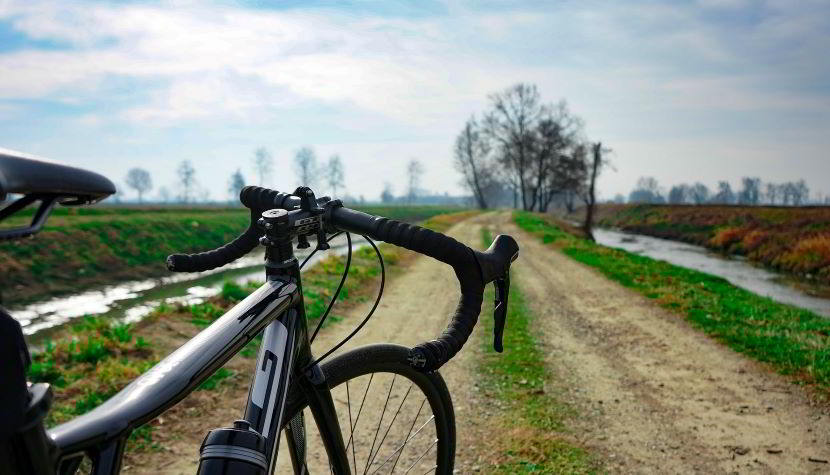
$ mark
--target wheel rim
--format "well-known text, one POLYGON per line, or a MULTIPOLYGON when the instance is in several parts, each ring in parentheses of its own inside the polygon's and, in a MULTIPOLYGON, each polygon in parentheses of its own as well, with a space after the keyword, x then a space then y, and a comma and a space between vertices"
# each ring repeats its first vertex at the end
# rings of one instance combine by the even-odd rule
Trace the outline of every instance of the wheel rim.
MULTIPOLYGON (((386 474, 408 474, 443 473, 449 465, 447 461, 453 451, 450 426, 451 415, 446 414, 439 393, 429 379, 423 375, 410 375, 392 371, 381 371, 354 376, 341 382, 333 381, 332 394, 352 473, 365 475, 386 474)), ((307 428, 308 448, 306 452, 312 473, 323 470, 328 464, 328 459, 314 424, 310 423, 307 428)), ((306 418, 312 417, 306 408, 306 418)))

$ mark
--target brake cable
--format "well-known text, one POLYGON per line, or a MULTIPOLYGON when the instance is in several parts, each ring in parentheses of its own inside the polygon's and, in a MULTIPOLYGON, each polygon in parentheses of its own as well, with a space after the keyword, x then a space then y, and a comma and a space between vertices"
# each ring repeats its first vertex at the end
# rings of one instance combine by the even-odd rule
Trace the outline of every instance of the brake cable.
POLYGON ((379 304, 384 290, 385 280, 385 267, 382 255, 377 246, 368 236, 362 235, 363 238, 373 247, 379 262, 381 270, 381 278, 380 285, 376 299, 371 309, 363 320, 350 334, 320 357, 315 360, 304 367, 303 372, 314 366, 340 348, 348 341, 359 331, 360 331, 373 315, 379 304))
MULTIPOLYGON (((350 233, 346 232, 346 236, 348 248, 347 257, 344 271, 338 286, 332 298, 325 311, 319 319, 317 325, 310 338, 310 343, 313 343, 316 336, 329 314, 341 292, 349 272, 352 255, 352 242, 350 233)), ((333 238, 341 233, 337 233, 327 240, 328 243, 333 238)), ((304 265, 311 255, 303 262, 304 265)))
MULTIPOLYGON (((299 269, 302 269, 305 265, 311 258, 320 248, 319 247, 315 247, 309 255, 305 258, 301 264, 300 263, 299 269)), ((334 234, 330 236, 326 239, 326 243, 332 242, 331 241, 331 240, 344 233, 342 232, 344 231, 339 231, 334 234)))

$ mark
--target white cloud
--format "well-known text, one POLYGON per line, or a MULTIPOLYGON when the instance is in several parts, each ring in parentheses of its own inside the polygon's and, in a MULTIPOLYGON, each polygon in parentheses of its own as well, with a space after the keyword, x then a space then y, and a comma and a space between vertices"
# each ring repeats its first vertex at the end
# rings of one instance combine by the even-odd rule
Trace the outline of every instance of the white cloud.
MULTIPOLYGON (((591 79, 592 72, 616 76, 612 88, 623 94, 637 94, 638 84, 648 84, 647 95, 664 88, 670 94, 701 90, 710 94, 741 97, 741 108, 798 106, 799 100, 774 98, 741 90, 754 82, 703 76, 684 68, 681 56, 693 62, 728 64, 737 61, 735 49, 695 17, 693 8, 678 5, 642 4, 551 11, 479 12, 467 10, 462 18, 405 20, 376 17, 359 17, 330 11, 269 11, 200 4, 168 8, 160 6, 85 4, 57 6, 50 2, 29 2, 6 8, 15 26, 31 37, 73 43, 73 50, 49 51, 26 50, 0 55, 0 70, 15 73, 0 75, 0 98, 38 98, 72 91, 69 95, 94 97, 98 87, 110 77, 132 78, 148 89, 149 103, 139 103, 120 114, 129 120, 163 119, 169 121, 227 115, 234 118, 259 117, 261 113, 305 101, 347 104, 416 125, 426 125, 448 114, 458 115, 466 105, 510 83, 504 78, 542 76, 542 83, 560 77, 591 79), (458 41, 482 38, 490 43, 515 43, 518 37, 549 29, 559 33, 565 45, 550 44, 551 51, 574 55, 566 49, 573 36, 603 33, 587 58, 592 66, 582 68, 560 64, 555 55, 543 66, 521 64, 533 59, 533 52, 517 58, 497 51, 484 51, 458 41), (677 54, 677 63, 663 62, 659 69, 648 69, 677 54), (638 77, 625 76, 631 69, 647 73, 638 77)), ((768 26, 769 35, 779 37, 807 21, 800 17, 768 26)), ((737 8, 745 5, 736 0, 706 0, 704 4, 737 8)), ((526 40, 533 45, 541 40, 531 37, 526 40)))
POLYGON ((698 0, 697 4, 704 8, 736 10, 745 8, 753 5, 763 3, 757 0, 698 0))
MULTIPOLYGON (((27 49, 0 53, 0 101, 34 99, 74 104, 84 111, 75 120, 88 128, 125 120, 136 141, 159 132, 146 130, 168 125, 199 127, 200 122, 243 123, 247 130, 295 120, 294 114, 316 114, 350 138, 338 141, 319 140, 334 149, 375 158, 392 170, 389 154, 402 161, 412 156, 426 157, 435 187, 447 190, 456 180, 448 164, 452 137, 469 114, 485 109, 487 94, 519 81, 537 82, 547 101, 567 97, 574 111, 586 119, 589 136, 627 143, 663 139, 652 135, 656 129, 675 138, 687 135, 690 121, 705 121, 733 113, 783 118, 830 109, 826 93, 828 17, 819 2, 792 3, 781 1, 703 0, 697 3, 613 2, 560 2, 487 10, 476 3, 448 5, 449 14, 411 18, 349 13, 332 9, 251 10, 240 7, 190 1, 150 5, 77 2, 61 5, 37 0, 14 2, 0 0, 0 17, 30 37, 70 46, 55 50, 27 49), (734 25, 750 7, 767 12, 753 25, 734 25), (391 129, 406 131, 395 141, 370 145, 370 139, 391 129)), ((617 147, 621 164, 647 147, 617 147)), ((0 103, 0 117, 26 107, 0 103)), ((270 135, 250 135, 243 140, 271 140, 270 135)), ((744 125, 738 121, 727 126, 738 135, 744 125)), ((730 147, 730 154, 748 153, 746 148, 730 147)), ((309 136, 324 137, 325 131, 309 131, 309 136)), ((285 144, 288 156, 295 144, 285 144)), ((224 175, 215 185, 224 187, 224 175)))
POLYGON ((419 30, 417 23, 395 21, 393 25, 375 20, 364 21, 342 16, 277 12, 253 12, 223 7, 203 7, 181 10, 136 6, 98 6, 75 10, 71 15, 40 5, 20 9, 15 16, 15 26, 33 37, 66 40, 78 45, 71 51, 20 51, 0 56, 0 69, 16 73, 0 77, 0 98, 38 98, 69 89, 92 90, 109 76, 165 81, 164 89, 154 91, 150 104, 142 104, 126 112, 123 116, 140 120, 152 117, 171 119, 197 118, 225 112, 235 116, 282 105, 269 89, 281 90, 294 99, 353 102, 356 106, 404 119, 435 104, 432 99, 444 85, 440 77, 447 70, 445 58, 425 55, 431 40, 408 34, 419 30), (93 26, 73 31, 76 24, 93 26))

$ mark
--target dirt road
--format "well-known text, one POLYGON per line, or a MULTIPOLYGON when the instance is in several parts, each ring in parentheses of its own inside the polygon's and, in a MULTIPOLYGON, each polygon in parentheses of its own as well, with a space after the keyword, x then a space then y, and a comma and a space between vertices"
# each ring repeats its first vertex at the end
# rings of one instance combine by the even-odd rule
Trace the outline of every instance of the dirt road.
MULTIPOLYGON (((430 258, 418 257, 404 273, 388 283, 382 301, 374 317, 338 354, 349 349, 372 343, 395 343, 410 346, 435 337, 443 330, 458 301, 459 286, 451 268, 430 258)), ((223 394, 194 393, 167 415, 168 419, 190 419, 189 429, 175 440, 164 444, 166 452, 143 455, 130 469, 131 473, 193 474, 198 466, 199 445, 208 427, 227 425, 240 416, 247 396, 247 379, 237 381, 235 387, 225 389, 223 394)), ((482 408, 477 405, 474 385, 476 344, 472 344, 441 370, 453 398, 457 425, 457 466, 462 473, 470 473, 469 467, 475 466, 479 455, 474 448, 478 432, 474 430, 481 418, 482 408)), ((320 354, 341 340, 364 317, 373 302, 371 300, 349 309, 343 321, 322 330, 313 345, 314 353, 320 354)), ((308 460, 312 473, 329 473, 328 468, 311 419, 307 417, 306 426, 309 431, 308 460)), ((468 220, 450 229, 447 234, 480 248, 480 224, 468 220)), ((391 381, 373 381, 367 397, 366 407, 381 408, 391 381)), ((283 440, 280 450, 278 473, 291 473, 290 462, 283 440)), ((394 403, 402 399, 401 390, 407 389, 399 383, 390 399, 390 408, 384 420, 389 420, 394 403)), ((249 374, 250 360, 235 359, 232 363, 240 374, 249 374)), ((413 417, 418 408, 407 400, 399 419, 413 417)), ((356 445, 366 451, 371 444, 374 430, 366 435, 356 429, 356 437, 369 437, 368 442, 361 440, 356 445)), ((350 388, 352 399, 363 394, 367 383, 364 378, 359 384, 350 388)), ((347 398, 342 388, 333 394, 336 404, 342 409, 347 398)), ((342 428, 348 427, 347 410, 340 410, 342 428)), ((369 426, 377 422, 377 415, 360 417, 369 426)), ((365 466, 359 451, 357 457, 358 470, 363 471, 365 466)), ((181 432, 182 422, 178 420, 170 432, 181 432)), ((381 453, 375 460, 377 468, 385 458, 381 453)), ((390 433, 386 446, 391 446, 395 433, 390 433)), ((388 465, 377 473, 386 473, 388 465)), ((404 426, 395 423, 395 428, 404 426)))
POLYGON ((612 473, 829 473, 830 465, 819 460, 830 460, 830 428, 828 415, 811 406, 803 391, 778 375, 706 337, 680 317, 663 310, 640 295, 627 290, 524 233, 511 223, 507 213, 491 217, 496 229, 519 237, 522 258, 513 273, 537 316, 551 368, 557 372, 568 398, 582 416, 570 424, 580 443, 603 454, 612 473))
MULTIPOLYGON (((448 234, 479 248, 481 225, 518 237, 522 254, 512 273, 537 317, 539 335, 560 388, 556 388, 580 414, 569 422, 570 438, 598 454, 612 473, 830 473, 830 464, 810 460, 830 460, 828 416, 810 405, 802 390, 767 369, 709 339, 680 318, 563 255, 514 227, 506 213, 482 215, 455 226, 448 234)), ((431 259, 419 257, 408 269, 389 284, 377 314, 347 348, 374 342, 394 342, 409 346, 437 335, 443 328, 458 298, 458 285, 450 268, 431 259)), ((481 350, 473 343, 442 370, 454 400, 457 425, 457 472, 487 471, 488 455, 481 441, 498 435, 489 422, 500 409, 475 391, 475 361, 481 350)), ((194 473, 207 416, 214 425, 226 425, 238 416, 245 402, 247 379, 216 397, 201 392, 183 402, 179 414, 204 414, 162 454, 154 453, 142 458, 153 462, 139 463, 131 469, 140 473, 194 473)), ((341 339, 361 319, 371 302, 352 307, 345 320, 324 330, 313 347, 318 354, 341 339)), ((308 458, 315 472, 328 472, 323 461, 312 455, 308 458)), ((288 472, 288 458, 283 456, 280 473, 288 472)), ((481 319, 491 318, 486 301, 481 319)), ((239 370, 242 375, 251 361, 246 359, 239 370)), ((319 453, 321 448, 311 445, 308 453, 319 453)), ((477 332, 486 331, 486 325, 479 325, 477 332)), ((337 404, 344 404, 341 392, 337 404)))
MULTIPOLYGON (((455 275, 450 267, 432 259, 419 257, 410 268, 387 287, 375 316, 338 354, 349 349, 368 344, 388 342, 411 346, 436 337, 445 327, 458 301, 459 287, 455 275)), ((476 455, 468 452, 474 437, 467 427, 471 419, 469 415, 481 410, 473 403, 474 363, 473 351, 465 350, 441 370, 454 402, 458 432, 457 457, 462 467, 466 461, 474 459, 476 455)), ((315 341, 314 348, 318 354, 340 341, 369 310, 371 301, 350 310, 346 321, 330 328, 315 341)), ((309 417, 309 465, 312 473, 326 473, 328 467, 312 423, 309 417)), ((480 227, 475 220, 468 220, 448 230, 448 234, 469 245, 480 247, 480 227)), ((386 381, 373 381, 364 408, 382 408, 387 393, 379 388, 389 388, 388 377, 386 381)), ((340 424, 344 431, 344 438, 349 439, 345 393, 342 387, 332 393, 341 416, 340 424)), ((374 430, 361 433, 358 427, 355 432, 358 441, 357 467, 362 470, 360 447, 366 450, 371 444, 374 430)), ((397 420, 412 420, 419 408, 418 404, 406 403, 397 420)), ((351 388, 351 397, 362 394, 367 384, 365 380, 351 388)), ((279 459, 281 469, 278 473, 291 473, 288 457, 284 456, 279 459)), ((368 415, 365 424, 371 428, 377 423, 380 412, 368 415)), ((392 449, 393 434, 390 434, 382 452, 392 449)), ((397 385, 398 396, 409 385, 397 385)), ((429 417, 421 414, 417 427, 429 417)), ((395 407, 396 397, 394 392, 389 404, 395 407)), ((430 437, 421 434, 418 440, 426 439, 431 441, 430 437)), ((379 455, 376 459, 376 467, 378 462, 387 458, 379 455)), ((424 465, 418 473, 422 473, 430 467, 424 465)), ((395 423, 393 429, 406 426, 395 423)), ((378 473, 386 473, 389 464, 378 473)))

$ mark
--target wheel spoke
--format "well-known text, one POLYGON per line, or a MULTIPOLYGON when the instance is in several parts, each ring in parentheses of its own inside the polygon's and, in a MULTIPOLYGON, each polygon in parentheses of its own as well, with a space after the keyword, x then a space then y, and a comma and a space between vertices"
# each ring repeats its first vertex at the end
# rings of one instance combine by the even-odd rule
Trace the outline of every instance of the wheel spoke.
POLYGON ((379 445, 378 446, 378 450, 372 458, 370 464, 374 462, 375 459, 379 453, 383 444, 389 433, 409 394, 412 388, 412 384, 411 383, 406 392, 404 397, 401 402, 390 423, 379 445))
POLYGON ((433 442, 416 460, 404 473, 404 475, 408 474, 421 460, 436 444, 437 444, 438 440, 437 437, 433 442))
MULTIPOLYGON (((349 381, 350 380, 346 380, 347 403, 349 419, 350 435, 353 433, 354 427, 352 420, 351 406, 350 402, 349 381)), ((351 444, 352 448, 353 462, 355 469, 355 473, 357 470, 356 465, 355 448, 354 444, 351 444)))
MULTIPOLYGON (((380 428, 382 424, 383 418, 385 414, 385 410, 387 407, 396 378, 397 374, 393 373, 393 377, 389 389, 376 430, 374 435, 372 444, 369 451, 365 468, 362 474, 366 475, 368 472, 370 464, 373 458, 373 454, 380 428)), ((381 449, 378 447, 378 451, 381 449)))
POLYGON ((437 469, 438 465, 436 463, 436 465, 430 468, 421 475, 425 475, 431 472, 432 472, 437 469))
MULTIPOLYGON (((391 474, 422 475, 439 473, 452 465, 454 436, 452 407, 448 403, 447 387, 438 378, 416 372, 405 362, 406 348, 370 346, 351 351, 328 364, 325 371, 336 409, 333 415, 340 421, 345 459, 340 454, 328 454, 325 449, 327 436, 318 425, 312 430, 309 448, 310 460, 304 473, 315 472, 338 473, 331 460, 344 460, 342 468, 356 475, 378 475, 391 474), (350 433, 346 436, 347 426, 350 433)), ((283 460, 277 471, 288 470, 283 460)), ((293 411, 285 417, 296 417, 293 411)))
POLYGON ((408 442, 414 438, 428 423, 434 419, 434 415, 429 418, 413 435, 412 430, 426 402, 426 398, 422 402, 418 412, 415 417, 407 435, 401 445, 386 459, 384 461, 372 474, 376 473, 394 457, 396 457, 390 473, 392 473, 400 457, 400 455, 408 442))
MULTIPOLYGON (((351 428, 349 440, 346 445, 347 449, 351 443, 354 451, 353 439, 354 435, 354 430, 357 426, 365 401, 367 395, 371 384, 373 379, 374 373, 370 373, 370 378, 363 396, 354 424, 351 428)), ((355 471, 357 471, 356 468, 355 466, 355 471)))

